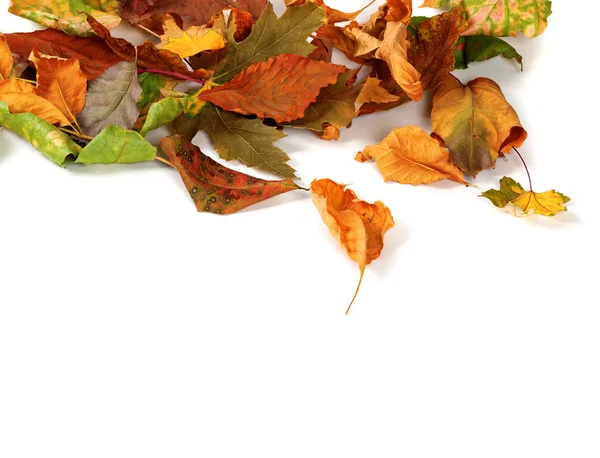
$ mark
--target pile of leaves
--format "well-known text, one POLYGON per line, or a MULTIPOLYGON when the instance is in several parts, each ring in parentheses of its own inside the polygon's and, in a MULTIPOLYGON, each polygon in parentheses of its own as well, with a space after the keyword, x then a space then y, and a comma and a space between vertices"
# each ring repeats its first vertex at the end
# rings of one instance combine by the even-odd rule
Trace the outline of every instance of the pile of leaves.
MULTIPOLYGON (((101 0, 70 2, 55 0, 12 0, 10 12, 49 27, 41 31, 0 35, 0 125, 20 135, 56 164, 128 163, 157 160, 176 168, 198 211, 229 215, 256 203, 290 191, 309 191, 296 184, 296 172, 288 163, 290 157, 273 143, 292 129, 309 129, 324 140, 337 140, 356 117, 391 109, 423 98, 425 91, 433 90, 432 133, 411 125, 397 127, 380 144, 366 146, 355 158, 361 162, 374 160, 385 181, 416 185, 447 179, 468 186, 465 175, 475 178, 480 171, 494 167, 497 159, 514 151, 527 166, 517 150, 528 137, 516 113, 494 81, 482 77, 463 84, 450 72, 500 55, 522 67, 522 56, 500 37, 523 35, 532 38, 544 32, 552 8, 549 0, 514 0, 510 2, 471 0, 425 0, 424 6, 446 10, 430 18, 413 15, 411 0, 388 0, 363 24, 354 21, 363 10, 347 13, 328 7, 323 0, 286 0, 287 10, 278 18, 267 0, 193 0, 179 3, 171 0, 101 0), (281 180, 265 180, 230 169, 203 154, 191 141, 201 129, 208 133, 219 156, 225 161, 236 160, 279 176, 281 180), (112 36, 110 30, 124 20, 148 33, 149 40, 138 46, 112 36), (162 138, 156 147, 145 139, 148 132, 168 124, 173 135, 162 138), (355 64, 352 68, 332 63, 334 48, 355 64), (192 88, 179 93, 180 82, 192 88)), ((384 234, 395 224, 389 209, 380 201, 372 204, 359 200, 354 192, 329 179, 314 180, 310 187, 313 202, 333 235, 360 266, 361 280, 366 266, 381 255, 384 234)), ((537 193, 508 178, 503 177, 499 188, 481 194, 495 205, 518 215, 540 214, 550 217, 565 209, 569 198, 555 191, 537 193)))

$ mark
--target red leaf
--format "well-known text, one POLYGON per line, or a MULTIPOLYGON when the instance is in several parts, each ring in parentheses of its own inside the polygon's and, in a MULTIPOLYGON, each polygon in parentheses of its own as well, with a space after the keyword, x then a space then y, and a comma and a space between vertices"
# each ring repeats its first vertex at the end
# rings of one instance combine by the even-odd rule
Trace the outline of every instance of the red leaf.
POLYGON ((336 82, 338 75, 347 70, 344 66, 318 61, 292 54, 277 56, 266 61, 252 65, 240 73, 228 83, 200 94, 201 99, 212 103, 227 111, 231 111, 245 115, 255 115, 261 118, 272 118, 278 123, 291 121, 303 117, 306 109, 311 103, 315 101, 321 89, 336 82))

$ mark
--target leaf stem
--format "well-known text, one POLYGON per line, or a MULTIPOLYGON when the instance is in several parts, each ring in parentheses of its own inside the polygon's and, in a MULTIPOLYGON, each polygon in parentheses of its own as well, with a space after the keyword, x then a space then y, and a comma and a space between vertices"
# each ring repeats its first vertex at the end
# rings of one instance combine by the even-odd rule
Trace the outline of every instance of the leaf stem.
POLYGON ((159 156, 155 156, 155 158, 154 159, 159 161, 174 168, 176 168, 173 164, 166 159, 163 158, 159 156))
POLYGON ((517 149, 516 147, 513 147, 513 149, 517 154, 521 160, 524 166, 528 177, 530 188, 530 190, 533 190, 531 176, 527 165, 523 157, 517 149))
POLYGON ((202 79, 197 79, 184 75, 175 72, 165 71, 166 70, 150 69, 145 68, 137 70, 138 74, 145 73, 145 72, 164 75, 179 79, 195 82, 204 85, 206 80, 202 79))
POLYGON ((37 84, 37 81, 29 80, 30 79, 19 78, 15 78, 15 79, 29 83, 33 84, 37 84))
POLYGON ((60 130, 64 132, 75 136, 84 139, 88 140, 92 140, 95 138, 93 137, 87 136, 79 132, 74 131, 67 129, 63 127, 59 127, 60 130))
POLYGON ((363 279, 364 273, 364 268, 361 268, 360 277, 358 285, 356 291, 352 300, 345 313, 348 315, 351 308, 357 296, 363 279))

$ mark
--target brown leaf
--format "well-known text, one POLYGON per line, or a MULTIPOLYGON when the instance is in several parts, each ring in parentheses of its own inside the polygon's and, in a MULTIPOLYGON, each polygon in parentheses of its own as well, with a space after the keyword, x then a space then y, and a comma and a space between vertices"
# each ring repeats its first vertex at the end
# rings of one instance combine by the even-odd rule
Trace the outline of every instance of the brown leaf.
POLYGON ((35 94, 35 88, 30 84, 21 80, 11 79, 0 81, 0 100, 6 102, 12 114, 29 112, 46 121, 51 124, 59 124, 63 126, 70 125, 69 121, 57 107, 45 99, 35 94))
POLYGON ((453 162, 465 172, 475 177, 483 169, 494 167, 499 153, 509 153, 512 148, 521 146, 527 137, 527 133, 522 126, 516 112, 506 100, 499 86, 492 80, 485 78, 478 78, 463 86, 460 81, 448 74, 433 91, 432 130, 434 135, 442 140, 451 153, 453 162))
POLYGON ((358 153, 356 160, 360 162, 365 162, 375 158, 378 168, 386 182, 392 180, 400 183, 413 185, 426 184, 445 179, 449 179, 465 185, 463 173, 452 163, 449 152, 434 139, 419 127, 410 125, 394 129, 380 144, 367 146, 362 153, 358 153))
POLYGON ((326 18, 328 24, 334 24, 340 22, 344 22, 353 20, 357 17, 367 8, 373 4, 375 0, 371 1, 371 2, 361 9, 354 12, 346 13, 339 11, 339 10, 328 7, 323 0, 285 0, 286 6, 289 7, 296 6, 300 6, 306 3, 306 1, 311 1, 322 7, 326 9, 326 18))
POLYGON ((79 62, 76 58, 66 59, 42 55, 33 50, 29 60, 35 65, 37 73, 37 85, 35 93, 50 102, 58 108, 72 124, 76 122, 76 115, 82 111, 86 101, 87 85, 87 81, 84 74, 80 70, 79 62))
POLYGON ((346 251, 350 258, 358 263, 360 270, 360 279, 355 295, 346 312, 347 314, 358 293, 366 266, 379 257, 383 248, 383 238, 385 233, 395 225, 390 211, 380 200, 372 204, 358 199, 355 193, 344 186, 328 179, 322 179, 311 182, 311 193, 313 202, 319 211, 324 222, 328 227, 331 233, 346 251))
POLYGON ((343 66, 316 61, 293 54, 286 54, 277 56, 266 61, 255 64, 245 69, 229 82, 198 95, 200 99, 214 104, 225 110, 247 115, 255 115, 261 118, 271 118, 278 122, 289 122, 302 117, 309 104, 315 101, 321 89, 336 82, 338 76, 347 69, 343 66))
POLYGON ((334 25, 323 25, 316 31, 316 38, 324 40, 327 39, 331 40, 334 46, 341 51, 351 60, 359 64, 366 64, 368 60, 355 56, 357 49, 357 44, 354 38, 347 36, 342 28, 334 25))
POLYGON ((315 50, 310 54, 307 57, 313 60, 325 62, 331 62, 332 58, 334 45, 332 40, 326 37, 320 38, 313 38, 311 42, 312 45, 315 46, 315 50))
POLYGON ((8 79, 10 76, 14 61, 13 58, 12 53, 6 41, 6 39, 2 33, 0 33, 0 82, 4 79, 8 79))
POLYGON ((240 173, 223 166, 202 153, 198 147, 192 144, 181 135, 162 138, 158 145, 160 150, 166 154, 173 165, 177 168, 186 187, 199 212, 208 212, 220 214, 232 214, 249 206, 287 192, 300 189, 292 180, 269 181, 256 178, 246 174, 240 173))

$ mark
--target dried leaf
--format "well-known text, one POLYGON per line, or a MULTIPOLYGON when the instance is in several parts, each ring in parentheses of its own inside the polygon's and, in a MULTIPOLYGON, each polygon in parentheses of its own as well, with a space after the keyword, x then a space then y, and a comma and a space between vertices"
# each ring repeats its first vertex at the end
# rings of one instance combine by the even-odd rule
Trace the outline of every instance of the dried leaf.
POLYGON ((438 85, 433 93, 432 127, 433 134, 442 140, 451 153, 453 162, 465 172, 475 177, 483 169, 494 167, 499 153, 509 153, 512 147, 518 147, 527 139, 527 134, 521 124, 515 111, 505 98, 499 86, 492 80, 485 78, 477 78, 464 86, 453 75, 448 75, 438 85))
POLYGON ((363 162, 375 159, 378 167, 386 182, 392 180, 400 183, 413 185, 426 184, 445 179, 449 179, 465 185, 463 172, 451 162, 450 155, 446 149, 441 147, 438 142, 419 127, 410 125, 405 127, 394 129, 380 144, 367 146, 362 153, 358 153, 356 160, 363 162))
POLYGON ((381 40, 364 31, 362 27, 355 22, 354 22, 343 29, 343 33, 349 38, 354 41, 355 44, 352 49, 354 57, 373 57, 373 53, 381 46, 381 40))
POLYGON ((70 122, 58 108, 50 102, 43 98, 35 94, 35 88, 30 84, 21 80, 9 79, 0 82, 0 100, 6 103, 12 113, 32 113, 41 119, 51 124, 58 124, 62 126, 70 125, 70 122))
POLYGON ((187 189, 199 212, 208 212, 220 214, 229 214, 237 212, 249 206, 290 191, 300 189, 292 180, 272 181, 259 179, 230 169, 223 166, 202 153, 198 147, 192 144, 180 135, 162 138, 158 146, 169 158, 172 164, 176 166, 187 189))
POLYGON ((354 12, 346 13, 340 11, 332 8, 328 7, 323 0, 285 0, 286 7, 299 6, 304 4, 308 1, 312 2, 323 8, 325 8, 326 12, 327 24, 334 24, 340 22, 352 21, 358 17, 361 13, 375 2, 374 0, 361 9, 354 12))
POLYGON ((58 29, 70 35, 90 35, 92 32, 86 20, 85 12, 92 16, 109 29, 118 25, 121 20, 117 13, 117 0, 56 0, 48 1, 40 0, 36 1, 26 0, 11 0, 9 12, 33 21, 50 28, 58 29))
POLYGON ((409 97, 414 101, 420 101, 423 97, 423 88, 421 82, 421 76, 414 66, 409 63, 407 54, 408 42, 407 38, 408 34, 406 26, 400 22, 389 22, 386 27, 384 38, 375 56, 379 59, 383 60, 387 63, 396 82, 409 97))
POLYGON ((364 104, 369 103, 379 104, 396 102, 400 97, 389 93, 387 90, 380 86, 381 82, 379 79, 370 77, 366 81, 356 101, 357 108, 360 109, 364 104))
POLYGON ((568 210, 565 205, 572 199, 560 193, 553 190, 542 193, 536 193, 531 190, 526 192, 519 183, 508 177, 503 177, 500 182, 500 190, 496 190, 492 189, 480 195, 490 200, 495 206, 505 209, 516 216, 525 216, 535 214, 540 214, 546 216, 554 216, 559 212, 568 210))
POLYGON ((343 29, 340 27, 332 25, 323 25, 316 31, 316 38, 323 40, 331 40, 334 46, 345 54, 347 58, 359 64, 363 64, 367 63, 367 60, 360 57, 356 57, 357 49, 357 43, 354 38, 345 34, 343 29))
POLYGON ((467 37, 461 37, 457 43, 454 51, 455 65, 455 69, 466 69, 471 62, 481 62, 495 57, 501 55, 508 59, 515 59, 520 65, 522 71, 523 68, 522 56, 509 44, 500 38, 483 36, 471 36, 467 37))
POLYGON ((380 200, 372 204, 358 199, 355 193, 344 186, 327 179, 322 179, 311 182, 311 193, 313 202, 319 211, 323 220, 328 227, 331 233, 346 251, 350 258, 359 264, 360 272, 360 279, 355 295, 346 312, 348 313, 358 293, 366 266, 379 257, 383 247, 383 238, 385 233, 395 225, 390 211, 380 200))
POLYGON ((37 73, 37 85, 35 93, 55 105, 72 124, 76 123, 75 116, 82 111, 86 101, 87 85, 87 81, 80 69, 79 62, 76 58, 66 59, 43 55, 33 50, 29 60, 35 65, 37 73))
POLYGON ((5 36, 12 52, 17 54, 23 59, 27 59, 33 50, 47 55, 65 58, 76 58, 80 63, 81 70, 88 80, 95 79, 107 69, 124 59, 114 52, 101 38, 95 37, 85 38, 67 35, 59 31, 50 29, 26 33, 5 34, 5 36))
POLYGON ((171 97, 167 97, 153 104, 150 108, 144 124, 140 132, 141 136, 146 136, 147 133, 175 120, 178 116, 186 112, 197 111, 193 108, 199 103, 197 97, 193 96, 188 96, 179 98, 171 97))
POLYGON ((55 127, 31 113, 11 114, 8 105, 4 102, 0 100, 0 127, 3 127, 14 132, 29 142, 39 151, 55 163, 62 166, 67 158, 76 158, 81 148, 76 144, 65 134, 55 127))
POLYGON ((137 67, 135 62, 121 62, 106 71, 89 85, 86 106, 77 118, 79 124, 86 135, 95 136, 108 125, 116 125, 128 129, 132 127, 139 115, 139 111, 137 107, 137 101, 142 92, 137 75, 137 67))
POLYGON ((0 81, 10 78, 12 68, 14 63, 13 55, 7 43, 6 39, 2 33, 0 33, 0 81))
POLYGON ((156 154, 156 147, 145 141, 141 135, 135 132, 124 129, 115 125, 111 125, 106 128, 97 136, 84 148, 82 149, 76 162, 86 164, 102 163, 102 164, 125 163, 133 163, 153 160, 156 154))
POLYGON ((213 29, 204 27, 193 26, 185 30, 183 30, 178 26, 173 18, 169 16, 165 21, 164 30, 159 47, 165 49, 185 58, 192 56, 204 51, 210 51, 220 49, 226 45, 223 36, 217 31, 213 29))
POLYGON ((284 54, 253 65, 245 69, 229 82, 200 94, 200 99, 214 104, 225 110, 245 115, 255 115, 261 118, 273 118, 277 123, 290 122, 303 116, 307 107, 316 100, 321 89, 336 82, 338 75, 347 70, 344 66, 315 61, 311 59, 293 54, 284 54))
POLYGON ((425 0, 422 7, 435 7, 462 6, 468 14, 469 25, 462 35, 468 36, 472 35, 507 36, 516 36, 519 31, 530 38, 540 35, 547 28, 547 19, 552 13, 550 0, 513 1, 509 2, 497 0, 425 0))

